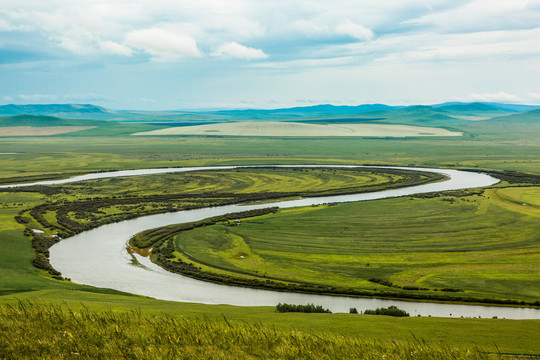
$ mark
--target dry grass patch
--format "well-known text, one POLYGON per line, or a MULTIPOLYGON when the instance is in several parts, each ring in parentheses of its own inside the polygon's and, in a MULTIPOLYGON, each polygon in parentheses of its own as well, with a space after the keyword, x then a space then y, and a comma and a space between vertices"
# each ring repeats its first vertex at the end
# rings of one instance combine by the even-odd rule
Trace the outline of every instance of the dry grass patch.
POLYGON ((373 124, 332 124, 324 125, 301 123, 269 121, 246 121, 242 122, 226 123, 192 126, 176 127, 133 134, 136 135, 207 135, 230 136, 266 136, 289 137, 406 137, 429 136, 462 136, 461 132, 453 132, 442 128, 411 126, 405 125, 373 124))

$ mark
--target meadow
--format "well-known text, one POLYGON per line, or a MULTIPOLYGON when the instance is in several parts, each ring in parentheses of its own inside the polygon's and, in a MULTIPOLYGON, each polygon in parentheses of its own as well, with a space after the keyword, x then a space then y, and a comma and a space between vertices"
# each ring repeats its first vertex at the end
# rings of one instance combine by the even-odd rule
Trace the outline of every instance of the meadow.
POLYGON ((233 314, 222 307, 221 319, 216 319, 212 309, 209 316, 188 317, 185 311, 178 315, 178 306, 171 309, 169 304, 165 304, 167 313, 151 315, 145 310, 126 311, 100 310, 89 307, 70 308, 66 305, 38 305, 34 302, 21 301, 0 307, 2 322, 0 341, 0 355, 5 358, 32 359, 37 357, 45 359, 70 359, 74 358, 93 359, 123 358, 128 359, 168 359, 172 358, 193 359, 207 358, 218 359, 329 359, 344 358, 367 359, 379 358, 392 359, 493 359, 502 358, 496 353, 522 355, 524 347, 533 352, 535 348, 527 338, 527 334, 535 329, 535 324, 519 324, 501 320, 492 321, 488 328, 484 322, 474 319, 460 320, 460 329, 470 334, 469 340, 463 342, 455 328, 456 322, 440 319, 408 319, 412 321, 389 321, 383 316, 363 315, 300 314, 296 313, 281 314, 257 308, 249 311, 255 314, 246 321, 241 320, 244 316, 233 314), (474 343, 484 337, 487 330, 490 334, 491 340, 500 344, 496 346, 474 343), (296 323, 296 329, 283 328, 282 323, 296 323), (442 342, 435 341, 441 334, 440 327, 455 331, 443 331, 442 342), (342 334, 342 328, 348 328, 357 335, 342 334), (334 322, 339 322, 340 331, 331 331, 334 322), (502 335, 509 330, 514 334, 508 338, 502 335), (326 327, 330 331, 322 332, 316 327, 326 327), (262 317, 263 321, 253 322, 262 317), (388 335, 388 327, 393 329, 388 335))
POLYGON ((238 226, 230 226, 227 222, 178 232, 174 239, 175 259, 190 262, 206 271, 261 280, 271 279, 294 284, 314 284, 341 289, 335 292, 360 291, 387 292, 386 296, 450 297, 467 299, 490 299, 535 302, 540 298, 540 279, 538 271, 540 260, 540 248, 538 242, 540 207, 537 187, 506 187, 479 191, 446 193, 316 207, 285 209, 276 213, 246 219, 238 226))
MULTIPOLYGON (((210 173, 182 178, 170 175, 97 181, 91 184, 71 184, 56 192, 1 191, 0 224, 0 340, 0 358, 30 357, 39 350, 44 358, 74 357, 73 351, 95 351, 98 345, 111 356, 137 358, 142 347, 154 347, 157 359, 178 344, 165 343, 166 335, 158 329, 180 328, 191 321, 208 325, 183 334, 184 338, 209 331, 225 332, 222 345, 207 344, 208 354, 196 340, 186 342, 185 353, 193 357, 212 354, 219 358, 248 357, 263 351, 284 351, 281 356, 323 358, 343 347, 351 354, 361 354, 358 349, 367 346, 375 357, 402 358, 425 342, 426 349, 440 358, 489 357, 489 353, 539 354, 539 320, 410 318, 341 314, 277 314, 273 308, 245 308, 164 302, 54 279, 46 271, 35 268, 31 262, 35 256, 30 237, 24 235, 25 227, 43 228, 34 220, 25 225, 14 221, 18 214, 40 205, 58 206, 73 202, 90 203, 104 199, 150 198, 165 190, 171 195, 179 194, 175 189, 198 195, 197 188, 223 195, 236 193, 226 201, 235 200, 243 187, 250 194, 275 188, 277 175, 263 176, 262 172, 248 176, 234 172, 219 175, 225 181, 217 190, 210 173), (275 328, 275 337, 283 346, 279 350, 262 340, 261 348, 245 349, 246 343, 239 340, 254 324, 261 324, 263 334, 275 328), (295 352, 289 341, 293 331, 317 346, 304 353, 295 352), (116 330, 112 324, 138 324, 140 318, 149 331, 137 334, 130 330, 133 326, 119 327, 118 336, 108 339, 102 335, 116 330), (59 331, 50 339, 31 331, 32 325, 39 329, 53 328, 59 331), (91 333, 96 335, 85 350, 74 345, 84 343, 80 337, 91 333), (222 315, 237 329, 226 341, 228 326, 222 315), (12 333, 29 340, 14 344, 12 333), (31 302, 23 311, 18 301, 31 302), (130 312, 133 308, 141 312, 140 317, 130 312), (129 351, 122 354, 116 344, 129 351), (382 347, 378 351, 370 343, 382 347), (59 318, 58 325, 50 321, 59 318)), ((292 219, 305 229, 319 231, 329 237, 331 229, 344 235, 333 250, 321 247, 305 262, 299 260, 303 252, 289 240, 279 255, 293 262, 300 280, 316 278, 310 272, 332 269, 336 274, 326 279, 331 285, 354 279, 356 286, 402 291, 391 286, 369 282, 369 278, 385 279, 398 286, 418 286, 435 289, 449 287, 462 289, 466 294, 504 299, 510 297, 529 302, 538 300, 538 198, 537 184, 510 178, 497 187, 464 198, 445 194, 432 198, 397 199, 282 212, 264 217, 263 224, 245 222, 236 228, 238 238, 225 238, 224 248, 210 247, 226 265, 238 249, 264 253, 266 269, 281 279, 284 275, 255 234, 262 229, 278 244, 278 231, 268 228, 272 224, 281 226, 285 240, 293 235, 290 226, 292 219), (318 268, 312 264, 330 252, 332 260, 351 261, 342 250, 349 242, 360 264, 348 271, 343 264, 324 262, 318 268), (355 220, 346 226, 322 228, 312 222, 323 219, 325 224, 335 224, 352 216, 355 220), (379 251, 365 251, 375 242, 379 251), (404 214, 409 222, 395 220, 404 214), (422 239, 409 242, 416 234, 422 239), (400 251, 411 255, 402 258, 400 251), (391 244, 388 239, 402 240, 391 244)), ((534 180, 540 173, 540 146, 535 126, 488 128, 485 124, 475 123, 458 128, 464 137, 375 139, 363 138, 311 138, 173 137, 132 137, 125 134, 149 129, 139 125, 130 125, 130 130, 117 125, 106 134, 96 129, 49 137, 5 137, 0 140, 0 153, 18 153, 0 155, 0 177, 4 184, 66 177, 89 172, 155 167, 245 164, 350 164, 436 166, 505 172, 517 171, 534 180)), ((323 173, 291 172, 281 190, 304 191, 307 187, 316 191, 338 190, 350 184, 350 177, 321 181, 323 173)), ((154 211, 168 211, 170 202, 115 204, 97 209, 106 222, 121 218, 124 214, 141 215, 154 211)), ((195 256, 209 256, 209 250, 190 245, 195 256)), ((79 218, 68 212, 71 219, 94 226, 85 216, 79 218)), ((294 234, 303 242, 312 242, 315 238, 306 234, 294 234)), ((252 272, 252 265, 235 262, 234 266, 252 272)), ((54 210, 43 215, 57 226, 54 210)), ((221 236, 217 226, 196 231, 213 231, 217 239, 221 236)), ((51 235, 59 230, 44 228, 51 235)))

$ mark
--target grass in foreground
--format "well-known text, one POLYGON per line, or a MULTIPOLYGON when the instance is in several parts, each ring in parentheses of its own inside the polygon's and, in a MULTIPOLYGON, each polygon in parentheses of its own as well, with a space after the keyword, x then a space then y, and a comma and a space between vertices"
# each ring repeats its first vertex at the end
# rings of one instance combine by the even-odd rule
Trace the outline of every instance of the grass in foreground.
POLYGON ((450 346, 443 344, 429 345, 419 340, 413 342, 393 341, 376 341, 327 333, 293 330, 285 331, 263 325, 230 322, 224 317, 222 321, 210 320, 192 320, 180 317, 166 315, 150 317, 135 311, 122 313, 106 312, 93 312, 86 309, 75 311, 53 306, 35 306, 21 302, 17 305, 0 306, 0 358, 37 359, 103 359, 118 358, 141 359, 261 359, 371 359, 375 358, 396 359, 486 359, 494 357, 472 348, 450 346))
MULTIPOLYGON (((72 290, 47 290, 21 293, 14 295, 0 297, 0 307, 8 304, 16 308, 21 300, 26 304, 29 300, 37 308, 52 306, 77 313, 87 310, 98 315, 104 313, 123 313, 135 310, 144 318, 160 318, 169 316, 197 321, 223 322, 223 315, 232 325, 258 324, 287 333, 294 329, 306 333, 327 333, 348 338, 357 338, 389 344, 393 341, 404 343, 416 343, 415 338, 431 346, 436 346, 442 343, 461 349, 479 349, 484 352, 490 352, 540 354, 540 320, 521 320, 466 318, 407 317, 397 318, 389 316, 335 314, 277 313, 274 307, 243 307, 224 305, 210 305, 161 301, 142 297, 72 290)), ((8 317, 0 315, 0 325, 8 317)))

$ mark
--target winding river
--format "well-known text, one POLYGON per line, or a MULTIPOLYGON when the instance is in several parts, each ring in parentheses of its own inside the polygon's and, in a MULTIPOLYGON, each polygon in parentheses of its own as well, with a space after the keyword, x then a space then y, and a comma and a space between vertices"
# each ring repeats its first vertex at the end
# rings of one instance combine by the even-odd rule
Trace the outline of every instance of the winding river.
MULTIPOLYGON (((368 298, 359 298, 280 292, 222 285, 197 280, 169 272, 154 264, 148 258, 127 254, 126 245, 131 236, 143 230, 178 223, 195 221, 228 213, 274 206, 284 208, 315 205, 334 202, 363 201, 431 192, 490 186, 500 181, 486 174, 444 169, 397 167, 381 167, 394 169, 429 171, 446 175, 449 179, 444 181, 398 189, 359 194, 307 198, 263 204, 221 206, 154 215, 102 226, 61 241, 51 248, 51 264, 65 276, 77 283, 118 290, 165 300, 211 304, 225 304, 243 306, 273 306, 280 302, 300 304, 315 303, 336 312, 347 312, 352 307, 362 310, 395 305, 407 311, 413 316, 468 317, 491 317, 519 319, 540 319, 540 309, 448 304, 368 298)), ((255 166, 217 166, 181 168, 148 169, 89 174, 61 180, 12 185, 16 187, 43 184, 58 184, 102 178, 204 170, 231 169, 255 166)), ((275 167, 362 167, 343 165, 279 165, 275 167)))

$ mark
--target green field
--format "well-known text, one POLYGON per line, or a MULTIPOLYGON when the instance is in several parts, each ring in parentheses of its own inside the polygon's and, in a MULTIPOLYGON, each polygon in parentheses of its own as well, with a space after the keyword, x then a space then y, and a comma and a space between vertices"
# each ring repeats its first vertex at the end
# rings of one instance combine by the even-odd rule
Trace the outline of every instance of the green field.
MULTIPOLYGON (((465 296, 536 301, 540 299, 538 242, 540 195, 535 175, 540 175, 539 131, 534 113, 528 117, 512 118, 512 127, 503 121, 455 122, 449 128, 466 132, 464 138, 402 139, 335 138, 317 139, 194 137, 124 137, 141 125, 115 125, 106 131, 93 129, 86 134, 45 137, 0 139, 0 154, 0 162, 1 183, 33 181, 98 171, 158 167, 245 164, 353 164, 434 166, 521 172, 530 177, 512 178, 480 194, 462 197, 446 194, 431 198, 416 197, 283 211, 237 227, 215 226, 197 229, 178 238, 179 248, 191 257, 219 266, 222 272, 261 274, 289 281, 322 281, 333 286, 346 283, 361 289, 402 290, 368 281, 372 278, 385 279, 397 286, 416 286, 431 289, 414 291, 453 295, 457 292, 432 291, 446 287, 460 290, 465 296), (200 243, 186 241, 203 237, 200 243)), ((11 333, 29 340, 39 336, 30 328, 45 330, 56 326, 47 320, 55 316, 48 304, 82 314, 88 307, 87 324, 78 331, 72 324, 81 318, 61 315, 65 328, 54 327, 62 335, 64 330, 72 335, 42 339, 43 358, 73 357, 76 351, 92 351, 92 346, 114 346, 98 336, 83 350, 74 343, 95 330, 110 333, 110 322, 137 323, 131 314, 112 320, 108 310, 121 314, 141 308, 143 322, 157 330, 171 316, 181 321, 210 321, 208 328, 223 331, 223 314, 236 328, 236 336, 254 324, 276 328, 282 351, 290 347, 290 328, 294 328, 311 343, 319 345, 317 337, 326 337, 333 352, 344 342, 376 342, 384 348, 370 354, 404 357, 391 352, 425 341, 433 354, 447 346, 461 352, 454 358, 463 358, 477 347, 488 352, 540 354, 540 322, 485 319, 396 318, 341 314, 277 314, 273 308, 246 308, 163 302, 53 279, 47 272, 31 266, 35 255, 30 238, 23 234, 28 225, 52 235, 62 229, 56 218, 63 205, 84 204, 79 212, 65 213, 84 227, 140 215, 237 200, 248 195, 287 192, 323 192, 355 191, 368 184, 376 187, 388 185, 388 176, 335 174, 325 171, 289 171, 269 174, 263 169, 249 172, 240 171, 111 179, 22 191, 1 191, 0 218, 0 357, 13 358, 36 350, 37 342, 16 350, 11 333), (46 229, 27 213, 38 205, 52 206, 41 214, 54 226, 46 229), (32 301, 33 309, 26 314, 15 306, 19 299, 32 301), (190 195, 189 201, 172 203, 165 196, 190 195), (14 220, 20 212, 31 221, 24 225, 14 220), (406 345, 394 348, 392 340, 406 345), (213 198, 200 196, 213 192, 213 198)), ((193 357, 217 354, 225 348, 250 357, 264 349, 242 348, 246 343, 229 337, 216 348, 209 345, 208 353, 196 342, 186 343, 193 357)), ((142 347, 160 347, 148 337, 135 341, 136 334, 120 332, 116 340, 133 344, 133 355, 142 347)), ((289 352, 287 356, 309 358, 308 354, 289 352)), ((164 332, 149 332, 164 340, 164 332)), ((311 354, 311 358, 323 358, 323 352, 311 354)), ((110 355, 120 357, 118 350, 111 350, 110 355)), ((444 117, 433 117, 432 121, 444 121, 444 117)), ((171 347, 163 342, 161 351, 171 347)))
POLYGON ((460 192, 455 196, 451 193, 431 198, 411 197, 344 204, 328 207, 315 207, 282 210, 277 213, 249 219, 234 227, 225 223, 193 229, 175 236, 175 246, 179 258, 196 263, 207 271, 297 283, 309 283, 342 288, 407 293, 407 289, 422 288, 426 290, 408 290, 410 294, 427 295, 447 289, 452 296, 533 301, 540 299, 540 244, 537 239, 540 228, 540 200, 538 188, 511 188, 492 189, 465 196, 460 192))
POLYGON ((21 294, 22 299, 5 302, 0 308, 2 323, 0 341, 0 354, 6 358, 93 358, 100 357, 104 358, 157 359, 176 357, 189 359, 212 358, 330 359, 341 358, 371 359, 376 358, 403 359, 496 359, 495 353, 518 354, 534 354, 540 351, 535 337, 539 326, 539 321, 519 321, 492 319, 396 318, 371 315, 278 313, 272 308, 256 307, 250 309, 226 306, 173 303, 134 297, 71 292, 41 293, 39 297, 21 294))

